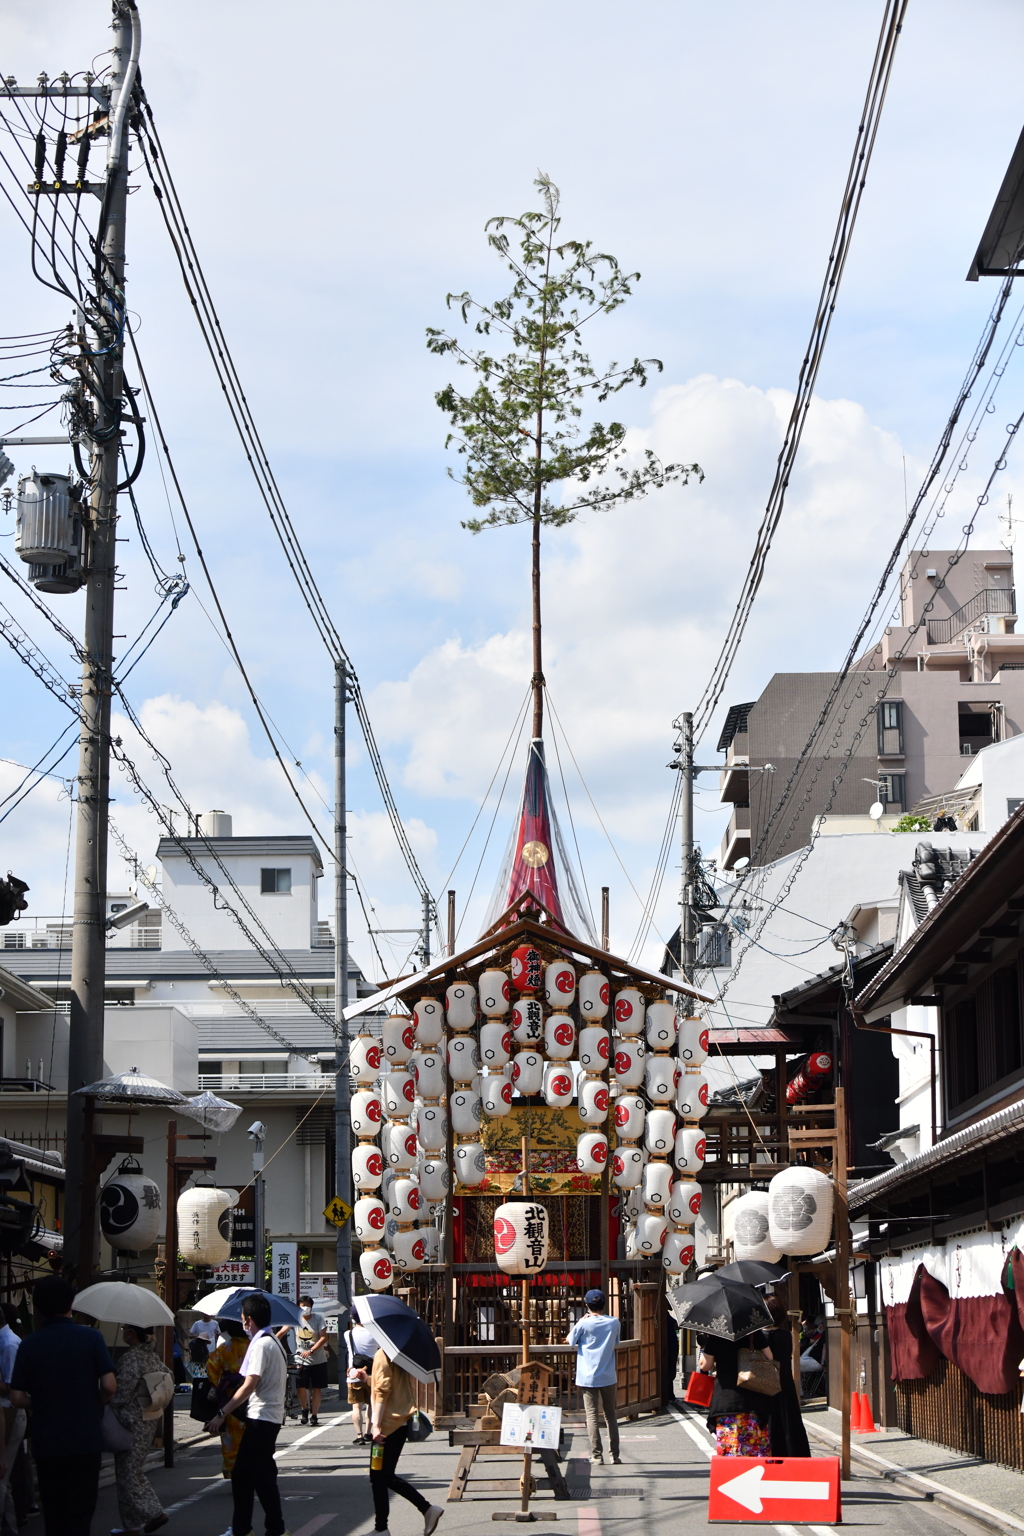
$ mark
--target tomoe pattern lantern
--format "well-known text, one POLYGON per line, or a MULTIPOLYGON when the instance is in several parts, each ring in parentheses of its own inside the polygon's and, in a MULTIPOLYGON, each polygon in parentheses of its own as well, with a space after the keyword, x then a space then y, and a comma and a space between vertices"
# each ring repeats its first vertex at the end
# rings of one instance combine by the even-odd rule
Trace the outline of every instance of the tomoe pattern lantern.
POLYGON ((375 1244, 379 1242, 384 1232, 386 1213, 384 1203, 378 1198, 367 1196, 361 1196, 356 1200, 353 1212, 353 1225, 356 1237, 362 1244, 375 1244))
POLYGON ((555 961, 545 967, 544 995, 548 1006, 554 1009, 564 1009, 574 1001, 576 986, 576 977, 574 967, 567 961, 555 961))
POLYGON ((391 1258, 383 1248, 364 1249, 360 1257, 360 1270, 364 1281, 371 1290, 380 1291, 387 1289, 392 1282, 393 1270, 391 1258))
POLYGON ((677 1054, 683 1068, 700 1068, 704 1063, 708 1055, 709 1033, 706 1023, 698 1017, 687 1016, 680 1020, 677 1038, 677 1054))
POLYGON ((421 1046, 430 1047, 438 1045, 442 1040, 444 1029, 444 1010, 440 1000, 430 997, 423 997, 416 1003, 414 1011, 416 1040, 421 1046))
POLYGON ((701 1072, 686 1071, 681 1074, 677 1085, 675 1102, 677 1111, 681 1117, 687 1120, 701 1120, 707 1112, 709 1089, 707 1079, 701 1072))
POLYGON ((586 1077, 579 1083, 578 1100, 578 1112, 581 1120, 588 1124, 603 1123, 607 1118, 610 1105, 609 1088, 603 1079, 595 1077, 586 1077))
POLYGON ((544 1069, 543 1080, 543 1091, 546 1103, 553 1107, 571 1104, 574 1093, 573 1071, 565 1062, 555 1061, 547 1064, 544 1069))
POLYGON ((821 1170, 795 1164, 770 1180, 768 1192, 768 1216, 770 1241, 783 1253, 793 1256, 817 1254, 826 1247, 832 1229, 833 1191, 831 1180, 821 1170))
POLYGON ((451 984, 446 991, 446 1010, 447 1022, 450 1028, 457 1031, 471 1030, 476 1021, 476 991, 472 984, 461 981, 451 984))
POLYGON ((568 1060, 573 1054, 576 1035, 575 1028, 570 1017, 564 1013, 552 1013, 545 1022, 544 1039, 545 1049, 549 1060, 568 1060))
POLYGON ((408 1061, 415 1043, 415 1026, 413 1020, 405 1015, 393 1015, 384 1021, 382 1028, 383 1058, 394 1065, 404 1066, 408 1061))
POLYGON ((706 1148, 705 1134, 699 1126, 690 1124, 680 1127, 676 1134, 674 1154, 674 1160, 676 1167, 681 1173, 698 1174, 704 1165, 706 1148))
POLYGON ((541 955, 533 946, 524 945, 513 951, 511 958, 511 981, 516 990, 522 993, 535 993, 542 988, 544 977, 544 967, 541 955))
POLYGON ((485 970, 479 978, 479 1001, 481 1011, 489 1018, 503 1016, 510 1008, 511 990, 508 975, 502 970, 485 970))
POLYGON ((130 1159, 103 1187, 100 1198, 100 1224, 103 1235, 113 1248, 138 1252, 148 1248, 156 1241, 163 1225, 162 1199, 159 1186, 144 1174, 138 1164, 130 1159))
POLYGON ((621 1038, 615 1041, 614 1070, 620 1089, 637 1089, 643 1082, 646 1051, 642 1041, 634 1038, 621 1038))
POLYGON ((499 1075, 489 1075, 481 1080, 481 1102, 484 1113, 492 1118, 505 1116, 510 1112, 513 1095, 513 1085, 510 1077, 503 1073, 499 1075))
POLYGON ((616 992, 614 1014, 616 1027, 620 1035, 631 1038, 639 1035, 643 1027, 645 1010, 644 997, 638 989, 626 988, 616 992))
POLYGON ((533 1202, 503 1203, 493 1212, 495 1259, 504 1272, 514 1275, 528 1275, 540 1272, 545 1268, 548 1256, 549 1224, 547 1208, 533 1202))
POLYGON ((694 1240, 692 1230, 678 1227, 669 1231, 665 1238, 662 1250, 662 1263, 665 1270, 672 1274, 683 1274, 694 1261, 695 1255, 694 1240))
POLYGON ((206 1187, 195 1187, 185 1191, 178 1199, 176 1210, 179 1248, 186 1262, 194 1265, 207 1266, 226 1262, 230 1257, 231 1245, 232 1211, 238 1199, 237 1191, 206 1187))
POLYGON ((603 1019, 608 1012, 610 1000, 609 982, 599 971, 588 971, 579 979, 578 994, 579 1011, 581 1020, 596 1021, 603 1019))
POLYGON ((609 1153, 607 1137, 601 1132, 588 1132, 579 1137, 577 1143, 577 1166, 580 1172, 587 1174, 601 1174, 607 1164, 609 1153))

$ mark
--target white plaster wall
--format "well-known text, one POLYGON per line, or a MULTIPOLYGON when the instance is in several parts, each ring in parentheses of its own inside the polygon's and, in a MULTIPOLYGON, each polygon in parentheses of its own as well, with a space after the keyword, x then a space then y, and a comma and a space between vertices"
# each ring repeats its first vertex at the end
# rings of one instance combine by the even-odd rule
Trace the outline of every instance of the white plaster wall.
POLYGON ((142 1072, 183 1093, 198 1092, 198 1030, 191 1018, 174 1006, 146 1007, 108 1007, 105 1012, 104 1037, 104 1064, 105 1076, 129 1071, 135 1065, 142 1072))
MULTIPOLYGON (((221 857, 235 883, 277 945, 284 949, 310 949, 317 922, 317 884, 312 857, 307 853, 277 851, 248 854, 221 853, 221 857), (262 894, 260 888, 262 867, 289 867, 292 872, 292 888, 290 894, 262 894)), ((249 950, 249 942, 229 912, 214 906, 213 894, 183 857, 167 857, 163 862, 163 896, 205 950, 249 950)), ((171 923, 163 922, 162 946, 167 952, 188 948, 171 923)), ((216 883, 224 885, 224 875, 210 856, 195 855, 216 883)), ((240 915, 249 922, 243 907, 240 915)))

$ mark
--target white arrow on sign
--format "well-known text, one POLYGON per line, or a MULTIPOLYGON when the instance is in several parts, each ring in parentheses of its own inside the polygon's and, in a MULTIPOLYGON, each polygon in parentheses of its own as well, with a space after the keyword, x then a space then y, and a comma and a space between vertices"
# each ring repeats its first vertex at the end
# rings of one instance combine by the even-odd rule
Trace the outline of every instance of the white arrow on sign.
POLYGON ((729 1498, 756 1514, 762 1513, 764 1500, 776 1499, 816 1501, 828 1500, 830 1493, 830 1484, 826 1482, 794 1481, 765 1481, 765 1468, 760 1466, 747 1469, 736 1477, 719 1485, 718 1492, 727 1494, 729 1498))

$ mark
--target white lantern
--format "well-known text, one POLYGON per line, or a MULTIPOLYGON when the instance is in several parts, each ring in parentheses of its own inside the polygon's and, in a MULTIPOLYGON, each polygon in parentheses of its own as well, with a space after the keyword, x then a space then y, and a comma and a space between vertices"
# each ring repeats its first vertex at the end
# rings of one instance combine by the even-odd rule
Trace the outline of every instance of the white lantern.
POLYGON ((612 1178, 617 1187, 625 1189, 633 1189, 641 1184, 645 1159, 637 1146, 620 1144, 613 1155, 612 1166, 612 1178))
POLYGON ((681 1074, 676 1090, 675 1102, 677 1111, 681 1117, 690 1120, 701 1120, 707 1112, 709 1086, 707 1080, 702 1073, 686 1071, 681 1074))
POLYGON ((138 1165, 129 1162, 103 1186, 100 1198, 100 1222, 103 1235, 113 1248, 138 1252, 148 1248, 155 1242, 163 1227, 161 1188, 151 1179, 144 1175, 138 1165))
POLYGON ((350 1074, 355 1081, 362 1084, 372 1084, 380 1072, 382 1061, 382 1051, 380 1041, 369 1035, 359 1035, 351 1042, 349 1054, 349 1066, 350 1074))
POLYGON ((454 1132, 459 1135, 477 1135, 479 1131, 482 1114, 481 1095, 471 1087, 463 1087, 455 1090, 450 1097, 450 1113, 454 1132))
POLYGON ((386 1213, 383 1201, 378 1198, 366 1196, 361 1196, 356 1200, 353 1212, 353 1222, 355 1234, 361 1243, 375 1245, 379 1242, 385 1226, 386 1213))
POLYGON ((625 988, 615 993, 615 1019, 617 1031, 622 1036, 632 1038, 638 1036, 643 1028, 645 1009, 645 1001, 641 992, 634 988, 625 988))
POLYGON ((415 1100, 416 1084, 411 1072, 404 1070, 393 1070, 382 1078, 382 1093, 385 1110, 389 1118, 406 1118, 411 1114, 415 1100))
POLYGON ((471 1034, 452 1037, 448 1043, 448 1054, 449 1070, 455 1083, 470 1083, 480 1070, 481 1062, 476 1040, 471 1034))
POLYGON ((574 1094, 574 1081, 572 1069, 564 1062, 549 1062, 544 1068, 543 1079, 543 1091, 546 1103, 553 1107, 571 1104, 574 1094))
POLYGON ((390 1064, 404 1066, 408 1061, 415 1044, 415 1023, 408 1015, 392 1015, 383 1022, 382 1030, 383 1056, 390 1064))
POLYGON ((427 1263, 435 1263, 439 1261, 440 1246, 438 1230, 433 1226, 425 1226, 418 1229, 423 1242, 427 1263))
POLYGON ((465 1187, 472 1187, 482 1182, 486 1175, 486 1161, 484 1149, 479 1142, 464 1142, 457 1145, 454 1150, 455 1165, 454 1170, 457 1181, 465 1187))
POLYGON ((360 1270, 364 1281, 371 1290, 384 1291, 392 1283, 393 1271, 391 1258, 383 1248, 365 1249, 360 1256, 360 1270))
POLYGON ((546 1019, 544 1036, 546 1052, 550 1060, 567 1060, 573 1055, 576 1033, 572 1020, 566 1013, 553 1013, 546 1019))
POLYGON ((352 1150, 351 1159, 353 1182, 357 1190, 376 1189, 380 1186, 385 1166, 383 1154, 380 1148, 372 1143, 362 1142, 352 1150))
POLYGON ((535 1050, 526 1049, 518 1052, 513 1059, 511 1066, 513 1085, 522 1096, 538 1095, 542 1088, 544 1064, 542 1056, 535 1050))
POLYGON ((610 999, 609 981, 598 971, 590 970, 579 979, 578 991, 579 1010, 581 1019, 594 1020, 604 1019, 608 1011, 610 999))
POLYGON ((399 1177, 393 1181, 389 1193, 390 1213, 399 1223, 410 1223, 417 1219, 423 1203, 419 1186, 414 1179, 407 1177, 399 1177))
POLYGON ((658 1155, 667 1155, 674 1147, 676 1119, 673 1110, 662 1108, 654 1108, 649 1111, 646 1119, 645 1144, 649 1152, 658 1155))
POLYGON ((625 1141, 637 1141, 644 1132, 646 1114, 643 1100, 637 1095, 622 1095, 615 1101, 614 1122, 619 1139, 625 1141))
POLYGON ((533 997, 523 997, 516 1002, 512 1011, 512 1029, 514 1040, 520 1045, 535 1045, 542 1039, 544 1018, 542 1005, 539 1000, 533 997))
POLYGON ((362 1089, 353 1094, 350 1101, 350 1112, 352 1129, 358 1137, 375 1137, 380 1130, 383 1117, 381 1099, 377 1093, 366 1089, 362 1089))
POLYGON ((702 1067, 707 1057, 709 1038, 708 1026, 698 1017, 685 1017, 680 1020, 677 1041, 677 1055, 684 1067, 702 1067))
POLYGON ((493 1220, 495 1255, 499 1267, 507 1273, 515 1275, 528 1275, 542 1271, 546 1265, 548 1253, 549 1218, 546 1207, 532 1202, 504 1203, 495 1210, 493 1220))
POLYGON ((676 1089, 676 1078, 679 1070, 674 1057, 659 1054, 647 1056, 644 1063, 644 1087, 649 1098, 656 1103, 667 1103, 673 1099, 676 1089))
POLYGON ((424 1152, 429 1155, 443 1151, 446 1145, 448 1121, 446 1111, 439 1105, 424 1104, 419 1110, 417 1117, 417 1139, 424 1152))
POLYGON ((491 1021, 481 1026, 479 1052, 482 1065, 492 1068, 500 1068, 505 1066, 510 1058, 512 1043, 512 1035, 506 1024, 501 1021, 491 1021))
POLYGON ((701 1186, 694 1179, 684 1178, 677 1178, 672 1186, 671 1195, 668 1206, 669 1217, 676 1225, 692 1225, 700 1211, 702 1194, 701 1186))
POLYGON ((599 1174, 603 1172, 607 1164, 609 1153, 607 1137, 601 1132, 588 1132, 579 1137, 577 1143, 577 1165, 580 1172, 588 1174, 599 1174))
POLYGON ((663 1214, 645 1211, 638 1216, 636 1226, 636 1248, 637 1256, 646 1256, 655 1254, 660 1252, 668 1230, 668 1223, 663 1214))
POLYGON ((230 1258, 231 1248, 232 1211, 238 1199, 238 1191, 207 1187, 195 1187, 186 1191, 179 1197, 176 1207, 179 1249, 186 1263, 202 1266, 224 1263, 230 1258))
POLYGON ((490 1075, 480 1080, 482 1110, 490 1117, 505 1117, 511 1108, 513 1093, 513 1085, 510 1077, 503 1073, 499 1075, 490 1075))
POLYGON ((444 1059, 440 1051, 432 1049, 413 1057, 412 1068, 419 1093, 424 1099, 438 1099, 445 1091, 446 1079, 444 1059))
POLYGON ((424 1047, 434 1047, 442 1041, 444 1030, 444 1011, 441 1002, 437 998, 425 997, 416 1002, 414 1010, 416 1041, 424 1047))
POLYGON ((404 1230, 400 1230, 395 1233, 391 1243, 392 1260, 395 1269, 402 1272, 418 1271, 426 1261, 426 1244, 423 1233, 417 1228, 404 1230))
POLYGON ((634 1220, 632 1224, 628 1226, 624 1234, 625 1242, 625 1255, 628 1261, 638 1258, 636 1222, 634 1220))
POLYGON ((446 991, 447 1019, 450 1028, 457 1031, 463 1031, 471 1029, 476 1020, 476 990, 469 982, 457 982, 449 986, 446 991))
POLYGON ((768 1190, 769 1206, 768 1215, 770 1240, 784 1255, 795 1256, 817 1254, 826 1247, 832 1229, 833 1191, 831 1180, 820 1170, 795 1164, 772 1179, 768 1190))
POLYGON ((556 1009, 564 1009, 572 1003, 575 995, 576 977, 574 968, 568 961, 560 960, 548 964, 545 969, 544 997, 549 1007, 556 1009))
POLYGON ((682 1126, 676 1133, 674 1155, 674 1162, 680 1172, 695 1174, 700 1172, 704 1165, 706 1150, 705 1132, 699 1127, 691 1124, 682 1126))
POLYGON ((693 1232, 684 1228, 667 1232, 662 1249, 662 1264, 666 1271, 673 1274, 683 1274, 693 1262, 695 1255, 693 1232))
POLYGON ((580 1030, 578 1058, 585 1071, 596 1073, 604 1071, 609 1065, 611 1054, 611 1038, 607 1028, 600 1026, 588 1026, 580 1030))
POLYGON ((657 1001, 648 1005, 646 1013, 646 1037, 648 1045, 652 1050, 667 1051, 671 1049, 676 1040, 676 1017, 674 1004, 664 1001, 657 1001))
POLYGON ((423 1161, 420 1173, 420 1194, 427 1203, 436 1203, 444 1199, 450 1184, 450 1176, 447 1164, 443 1159, 428 1158, 423 1161))
POLYGON ((387 1165, 396 1171, 408 1171, 414 1166, 418 1155, 417 1134, 405 1121, 386 1122, 382 1138, 382 1146, 387 1165))
POLYGON ((733 1200, 727 1208, 732 1229, 734 1256, 736 1260, 756 1260, 777 1264, 784 1255, 772 1242, 769 1233, 769 1195, 767 1191, 751 1191, 733 1200))
POLYGON ((481 1011, 490 1018, 504 1015, 510 1007, 511 990, 509 978, 504 971, 493 969, 484 971, 479 978, 479 999, 481 1011))
POLYGON ((614 1065, 616 1077, 620 1088, 637 1089, 644 1080, 644 1060, 646 1053, 645 1046, 641 1040, 632 1038, 619 1039, 615 1043, 614 1065))
POLYGON ((671 1169, 669 1164, 661 1160, 652 1160, 647 1163, 643 1173, 642 1190, 644 1204, 648 1207, 654 1207, 663 1210, 667 1208, 671 1189, 671 1169))
POLYGON ((628 1223, 635 1226, 636 1219, 644 1208, 640 1187, 639 1186, 623 1192, 621 1199, 621 1211, 623 1219, 628 1223))
POLYGON ((602 1123, 607 1119, 610 1102, 610 1097, 607 1084, 601 1078, 583 1078, 579 1085, 579 1095, 578 1112, 581 1120, 589 1124, 602 1123))

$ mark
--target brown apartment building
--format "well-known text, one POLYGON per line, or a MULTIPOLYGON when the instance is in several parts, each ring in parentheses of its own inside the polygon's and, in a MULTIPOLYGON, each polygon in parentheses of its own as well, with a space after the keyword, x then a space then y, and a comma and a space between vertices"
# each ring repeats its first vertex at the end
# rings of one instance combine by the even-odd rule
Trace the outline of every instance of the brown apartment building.
POLYGON ((990 744, 1024 731, 1024 634, 1018 635, 1011 552, 1002 549, 968 551, 950 568, 951 551, 914 551, 906 559, 900 577, 900 624, 887 627, 879 643, 859 661, 839 691, 813 753, 797 768, 802 750, 839 674, 835 672, 776 673, 757 700, 730 707, 717 747, 727 755, 721 778, 721 798, 733 806, 721 849, 720 868, 731 869, 742 856, 763 865, 807 843, 816 817, 864 816, 877 798, 890 818, 925 802, 929 810, 942 809, 930 800, 954 788, 968 757, 990 744), (846 753, 853 757, 838 788, 833 781, 846 753), (795 769, 797 773, 781 812, 777 809, 795 769))

